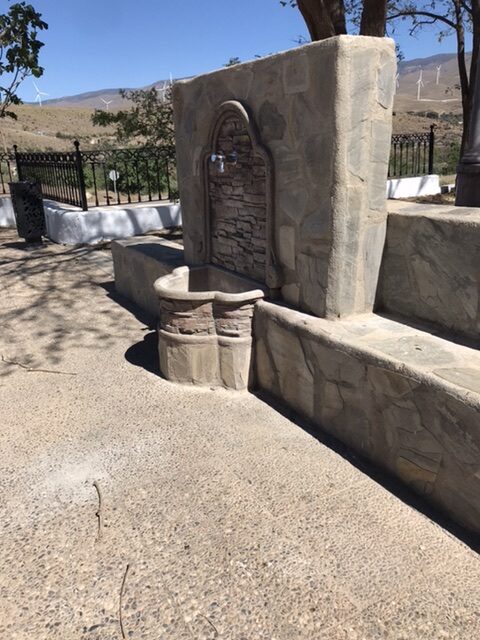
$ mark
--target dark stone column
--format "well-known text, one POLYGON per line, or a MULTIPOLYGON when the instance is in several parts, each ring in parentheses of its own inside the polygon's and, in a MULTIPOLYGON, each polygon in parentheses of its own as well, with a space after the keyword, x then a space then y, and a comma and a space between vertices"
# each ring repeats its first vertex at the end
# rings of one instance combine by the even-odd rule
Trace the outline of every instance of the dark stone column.
POLYGON ((456 194, 456 206, 480 207, 480 59, 479 61, 475 81, 475 92, 473 97, 472 108, 470 118, 470 125, 469 134, 465 149, 457 169, 456 194))

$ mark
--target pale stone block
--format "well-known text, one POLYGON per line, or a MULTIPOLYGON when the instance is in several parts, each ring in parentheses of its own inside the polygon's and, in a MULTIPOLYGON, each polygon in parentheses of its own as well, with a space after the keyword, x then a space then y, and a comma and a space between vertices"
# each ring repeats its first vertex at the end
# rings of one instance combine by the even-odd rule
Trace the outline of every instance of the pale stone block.
POLYGON ((285 93, 288 94, 298 93, 307 91, 309 87, 309 68, 310 62, 308 56, 304 53, 303 53, 294 57, 286 58, 283 64, 283 84, 285 93))
POLYGON ((179 339, 164 331, 159 331, 159 339, 158 343, 159 349, 160 369, 165 377, 172 382, 204 385, 219 384, 219 380, 215 375, 218 369, 218 346, 215 339, 189 340, 187 336, 179 339))
POLYGON ((295 270, 296 266, 296 237, 295 230, 293 227, 286 225, 281 225, 279 229, 279 236, 278 240, 279 254, 282 261, 290 270, 295 270))
POLYGON ((273 360, 273 365, 278 374, 278 380, 282 396, 287 403, 309 417, 313 417, 314 410, 313 377, 305 361, 305 355, 300 341, 297 335, 280 327, 273 323, 270 327, 268 334, 268 341, 273 360))
POLYGON ((251 350, 252 342, 251 338, 237 339, 229 339, 224 337, 218 339, 219 366, 221 383, 225 387, 230 389, 241 390, 247 389, 251 376, 251 350))
POLYGON ((272 393, 280 391, 276 386, 276 382, 274 368, 269 356, 265 342, 262 338, 256 339, 255 356, 255 369, 257 382, 260 387, 272 393))
POLYGON ((282 295, 285 301, 290 304, 295 306, 299 306, 300 292, 300 288, 298 284, 294 283, 288 284, 283 286, 281 290, 282 291, 282 295))
POLYGON ((444 329, 469 338, 478 339, 480 335, 480 214, 478 209, 464 210, 456 208, 451 216, 448 209, 440 214, 426 210, 419 216, 407 212, 391 214, 389 218, 385 248, 378 293, 378 304, 389 311, 399 313, 408 317, 435 323, 444 329))
POLYGON ((395 92, 396 77, 394 72, 392 72, 392 68, 390 56, 386 55, 383 51, 380 54, 380 62, 377 73, 377 102, 386 110, 392 109, 393 99, 395 92))
POLYGON ((373 308, 376 295, 380 269, 384 248, 386 232, 386 221, 382 221, 379 225, 371 225, 364 230, 362 244, 363 282, 364 299, 361 304, 360 308, 373 308))

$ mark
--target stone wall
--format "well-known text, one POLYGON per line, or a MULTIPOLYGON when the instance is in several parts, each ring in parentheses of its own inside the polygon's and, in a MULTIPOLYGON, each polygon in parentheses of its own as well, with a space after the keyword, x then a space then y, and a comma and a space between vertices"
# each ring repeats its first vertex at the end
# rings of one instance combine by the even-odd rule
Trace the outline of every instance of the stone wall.
POLYGON ((271 288, 280 288, 286 301, 316 315, 332 317, 372 310, 386 227, 385 185, 391 137, 391 117, 395 72, 395 55, 393 41, 387 39, 340 36, 266 58, 224 69, 173 85, 178 168, 185 236, 186 261, 197 265, 211 260, 209 199, 206 193, 206 160, 213 151, 215 125, 226 104, 235 101, 245 112, 244 120, 255 145, 264 149, 263 159, 271 159, 271 204, 267 187, 266 251, 265 280, 271 288))
POLYGON ((259 302, 256 306, 254 328, 256 375, 259 386, 365 457, 392 473, 463 525, 480 534, 480 352, 461 346, 372 314, 339 322, 330 322, 267 302, 259 302))
POLYGON ((416 320, 422 320, 434 323, 444 330, 479 341, 480 337, 480 211, 476 209, 433 207, 426 208, 421 205, 409 204, 398 213, 389 214, 386 246, 381 271, 377 304, 378 308, 416 320))

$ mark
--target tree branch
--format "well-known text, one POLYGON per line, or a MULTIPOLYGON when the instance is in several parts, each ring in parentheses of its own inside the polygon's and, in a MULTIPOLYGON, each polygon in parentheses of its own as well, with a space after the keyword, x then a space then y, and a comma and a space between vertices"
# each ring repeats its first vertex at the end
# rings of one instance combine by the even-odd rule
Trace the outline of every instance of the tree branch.
POLYGON ((413 18, 417 16, 421 16, 425 17, 430 18, 434 21, 440 21, 446 24, 453 29, 456 30, 457 27, 455 23, 444 16, 425 11, 420 11, 414 9, 410 10, 399 11, 395 14, 387 15, 387 21, 393 20, 397 18, 404 17, 409 17, 413 18))
POLYGON ((473 15, 473 11, 472 7, 467 4, 468 3, 463 0, 460 3, 462 8, 468 13, 471 15, 473 15))

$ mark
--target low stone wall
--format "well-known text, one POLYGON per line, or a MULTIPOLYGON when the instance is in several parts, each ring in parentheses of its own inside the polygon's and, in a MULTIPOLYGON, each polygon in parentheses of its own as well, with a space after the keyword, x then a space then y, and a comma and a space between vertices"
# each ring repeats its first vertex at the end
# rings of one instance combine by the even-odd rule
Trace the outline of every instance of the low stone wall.
POLYGON ((259 302, 256 306, 254 324, 256 374, 258 385, 365 457, 397 476, 460 523, 480 533, 480 359, 480 353, 374 315, 359 317, 348 321, 330 322, 267 302, 259 302))
POLYGON ((5 195, 5 196, 0 197, 0 227, 16 227, 16 222, 12 202, 10 196, 5 195))
POLYGON ((144 237, 113 241, 111 247, 114 267, 115 287, 118 292, 129 300, 133 302, 157 320, 160 316, 160 304, 154 289, 154 283, 159 277, 171 273, 175 268, 184 265, 184 256, 182 247, 170 241, 148 236, 144 237))
POLYGON ((168 203, 148 203, 94 208, 84 212, 50 201, 45 201, 44 205, 48 237, 54 241, 63 244, 92 244, 115 239, 132 237, 150 231, 182 225, 180 204, 168 203))
POLYGON ((440 180, 437 174, 414 177, 396 178, 387 180, 387 187, 386 192, 387 198, 394 199, 409 198, 423 196, 435 195, 441 193, 440 180))
POLYGON ((458 335, 480 340, 480 209, 455 208, 428 206, 408 203, 396 213, 389 213, 387 235, 377 298, 377 308, 409 318, 431 322, 458 335))
MULTIPOLYGON (((181 226, 182 220, 180 204, 170 203, 146 203, 142 205, 135 204, 93 208, 86 212, 51 201, 44 201, 44 205, 47 233, 48 237, 55 242, 62 244, 95 244, 105 241, 136 236, 149 231, 181 226)), ((16 227, 16 222, 10 196, 0 197, 0 227, 16 227)))

